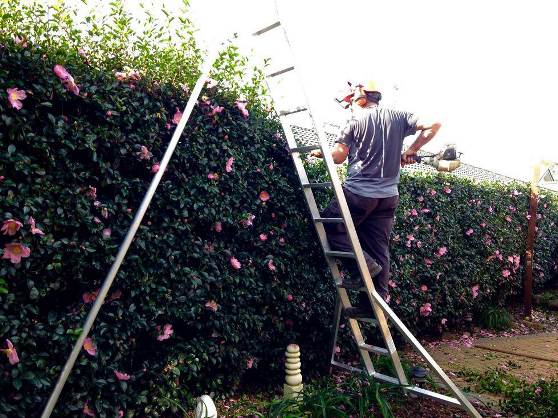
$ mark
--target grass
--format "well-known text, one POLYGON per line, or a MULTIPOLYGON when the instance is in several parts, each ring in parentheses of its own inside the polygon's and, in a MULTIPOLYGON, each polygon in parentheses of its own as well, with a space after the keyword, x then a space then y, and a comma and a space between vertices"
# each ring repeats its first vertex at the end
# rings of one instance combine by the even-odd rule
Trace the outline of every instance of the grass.
POLYGON ((481 317, 481 321, 483 325, 487 328, 495 330, 502 331, 510 328, 512 324, 513 318, 511 314, 504 308, 498 307, 490 307, 482 313, 481 317))
POLYGON ((558 379, 547 381, 541 379, 537 383, 530 384, 515 377, 506 372, 495 369, 491 369, 481 373, 470 370, 462 370, 459 374, 464 377, 467 382, 472 383, 473 390, 483 393, 488 393, 497 394, 503 396, 504 400, 500 402, 500 407, 506 412, 515 414, 521 417, 543 418, 558 417, 558 379))

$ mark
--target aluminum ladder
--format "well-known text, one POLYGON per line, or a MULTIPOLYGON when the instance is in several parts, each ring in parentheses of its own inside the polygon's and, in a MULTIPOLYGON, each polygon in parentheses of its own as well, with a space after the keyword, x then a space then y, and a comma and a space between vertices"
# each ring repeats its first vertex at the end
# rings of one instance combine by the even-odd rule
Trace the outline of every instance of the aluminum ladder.
MULTIPOLYGON (((460 390, 450 379, 376 291, 366 265, 361 246, 342 189, 330 151, 322 121, 311 110, 309 101, 299 78, 298 86, 307 104, 290 109, 276 109, 282 127, 285 134, 290 152, 328 265, 336 285, 337 299, 334 317, 334 334, 330 364, 354 372, 365 373, 380 382, 401 386, 404 392, 434 399, 443 403, 462 408, 472 417, 482 417, 460 390), (367 294, 375 316, 375 321, 385 342, 385 348, 365 343, 359 322, 363 319, 347 318, 354 339, 365 369, 357 368, 336 360, 336 343, 342 311, 352 306, 347 291, 343 286, 337 260, 347 258, 356 260, 363 282, 363 289, 367 294), (409 383, 404 371, 388 325, 388 318, 411 345, 422 357, 453 396, 449 396, 415 386, 409 383), (318 135, 319 143, 315 145, 298 146, 292 130, 292 115, 307 112, 318 135), (324 183, 313 183, 309 181, 301 156, 315 149, 321 150, 331 181, 324 183), (342 218, 322 218, 312 190, 331 186, 340 207, 342 218), (344 223, 352 246, 353 252, 332 251, 328 243, 324 227, 324 223, 344 223), (390 357, 396 376, 389 376, 375 371, 370 354, 390 357)), ((278 103, 272 83, 279 77, 284 77, 295 74, 294 55, 284 25, 278 21, 256 32, 252 35, 260 39, 274 30, 281 30, 292 64, 276 70, 266 75, 266 83, 273 103, 278 103)))

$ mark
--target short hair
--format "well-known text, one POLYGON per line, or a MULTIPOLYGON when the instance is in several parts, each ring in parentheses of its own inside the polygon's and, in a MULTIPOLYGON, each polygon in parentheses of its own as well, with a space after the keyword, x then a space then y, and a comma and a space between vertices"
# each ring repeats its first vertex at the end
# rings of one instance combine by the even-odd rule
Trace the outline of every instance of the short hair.
POLYGON ((376 103, 378 104, 382 98, 382 94, 380 92, 374 91, 370 92, 366 91, 365 93, 366 99, 367 101, 376 103))

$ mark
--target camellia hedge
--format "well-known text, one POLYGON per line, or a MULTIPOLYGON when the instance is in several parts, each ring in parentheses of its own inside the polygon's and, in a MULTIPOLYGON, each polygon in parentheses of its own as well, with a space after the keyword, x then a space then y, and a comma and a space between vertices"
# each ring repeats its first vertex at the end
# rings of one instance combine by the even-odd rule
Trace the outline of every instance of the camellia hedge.
MULTIPOLYGON (((127 257, 57 406, 54 416, 163 416, 189 397, 205 392, 230 393, 246 382, 282 380, 280 360, 285 346, 294 340, 302 346, 304 368, 311 370, 327 361, 334 292, 290 159, 277 124, 258 103, 239 101, 234 89, 225 89, 208 82, 127 257)), ((61 52, 19 37, 3 37, 0 53, 0 247, 3 253, 0 262, 0 417, 38 417, 72 347, 99 288, 151 180, 188 97, 187 90, 163 75, 159 83, 140 70, 110 71, 102 65, 93 65, 86 54, 61 52)), ((467 312, 479 313, 489 305, 502 303, 520 291, 526 230, 527 190, 524 186, 480 185, 447 176, 406 176, 402 176, 401 199, 393 240, 392 306, 413 329, 421 332, 460 325, 467 312)), ((555 198, 541 197, 535 271, 538 286, 555 275, 558 209, 555 198)))

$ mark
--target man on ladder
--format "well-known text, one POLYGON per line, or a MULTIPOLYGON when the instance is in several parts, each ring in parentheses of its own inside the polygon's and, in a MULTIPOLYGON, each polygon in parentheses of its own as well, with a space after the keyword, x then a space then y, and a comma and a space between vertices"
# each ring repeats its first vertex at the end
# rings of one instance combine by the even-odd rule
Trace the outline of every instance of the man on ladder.
MULTIPOLYGON (((357 106, 352 117, 338 135, 335 146, 331 151, 334 162, 341 165, 348 156, 348 175, 342 187, 363 251, 367 266, 377 291, 389 303, 389 289, 388 285, 390 264, 389 251, 389 240, 399 199, 398 188, 401 166, 415 162, 417 151, 434 137, 441 127, 440 123, 425 124, 418 121, 417 117, 412 113, 380 107, 379 103, 382 97, 374 82, 370 81, 363 85, 357 85, 352 98, 353 105, 357 106), (420 131, 419 135, 410 147, 402 153, 403 141, 405 137, 416 133, 420 131)), ((351 244, 346 232, 345 224, 324 224, 331 249, 342 251, 352 251, 351 244)), ((347 309, 346 314, 352 317, 372 317, 373 313, 367 295, 363 292, 359 292, 359 302, 358 306, 347 309)), ((358 274, 358 266, 354 260, 347 260, 345 266, 350 273, 353 279, 343 278, 343 285, 347 288, 361 288, 364 284, 359 278, 355 279, 358 274)), ((340 217, 341 213, 335 197, 323 212, 322 217, 340 217)), ((317 150, 310 154, 321 159, 321 152, 317 150)))

